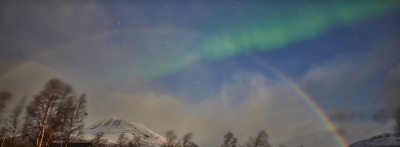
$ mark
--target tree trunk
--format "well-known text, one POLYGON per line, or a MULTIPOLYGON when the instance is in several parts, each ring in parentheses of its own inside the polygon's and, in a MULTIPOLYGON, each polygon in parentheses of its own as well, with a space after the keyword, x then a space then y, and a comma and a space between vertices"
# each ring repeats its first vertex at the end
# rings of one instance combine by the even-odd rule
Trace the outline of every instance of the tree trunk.
POLYGON ((5 134, 2 142, 1 147, 3 147, 4 142, 5 140, 6 134, 5 134))

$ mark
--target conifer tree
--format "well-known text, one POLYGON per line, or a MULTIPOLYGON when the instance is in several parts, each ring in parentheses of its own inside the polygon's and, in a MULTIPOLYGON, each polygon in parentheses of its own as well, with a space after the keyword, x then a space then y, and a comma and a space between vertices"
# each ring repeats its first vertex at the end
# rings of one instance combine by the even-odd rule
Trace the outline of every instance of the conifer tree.
POLYGON ((265 130, 260 130, 256 138, 255 142, 254 147, 271 147, 271 146, 268 142, 268 136, 265 130))
POLYGON ((236 147, 237 140, 231 132, 229 132, 223 137, 225 138, 224 142, 221 147, 236 147))

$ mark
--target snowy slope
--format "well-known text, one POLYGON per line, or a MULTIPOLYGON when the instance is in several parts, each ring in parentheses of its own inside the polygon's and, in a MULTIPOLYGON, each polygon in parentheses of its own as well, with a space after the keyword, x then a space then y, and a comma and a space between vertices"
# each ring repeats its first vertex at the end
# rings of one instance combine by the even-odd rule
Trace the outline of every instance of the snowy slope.
POLYGON ((359 141, 348 146, 350 147, 400 147, 400 137, 398 134, 394 133, 386 133, 384 134, 372 137, 368 139, 359 141))
POLYGON ((130 140, 133 139, 133 135, 142 137, 141 138, 143 143, 153 147, 160 147, 166 140, 165 138, 155 133, 146 127, 140 124, 129 122, 118 118, 112 117, 114 118, 109 118, 99 121, 91 126, 83 130, 85 137, 86 138, 90 139, 94 137, 94 135, 98 132, 103 132, 105 133, 104 138, 107 138, 109 142, 116 142, 117 139, 119 135, 123 132, 128 136, 130 140))

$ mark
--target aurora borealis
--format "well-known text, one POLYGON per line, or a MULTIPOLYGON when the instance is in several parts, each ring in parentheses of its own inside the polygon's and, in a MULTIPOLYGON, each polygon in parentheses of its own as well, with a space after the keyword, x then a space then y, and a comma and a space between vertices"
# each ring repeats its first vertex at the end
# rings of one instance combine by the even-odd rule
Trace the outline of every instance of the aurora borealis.
POLYGON ((107 117, 117 117, 142 124, 161 135, 172 128, 181 136, 188 131, 193 133, 195 142, 202 146, 220 146, 225 132, 230 131, 243 143, 260 129, 265 129, 270 136, 270 141, 273 146, 279 145, 316 147, 323 143, 328 147, 338 147, 380 134, 391 132, 394 124, 391 113, 399 105, 398 92, 392 89, 398 88, 400 64, 400 1, 332 1, 328 2, 300 1, 203 1, 109 1, 61 2, 45 1, 41 2, 21 1, 0 2, 0 91, 7 90, 19 97, 32 97, 49 78, 58 77, 73 85, 78 91, 86 92, 89 98, 87 125, 107 117))
MULTIPOLYGON (((383 2, 373 2, 363 3, 349 2, 326 4, 297 4, 301 6, 291 9, 274 12, 274 9, 284 9, 285 6, 277 5, 278 8, 271 8, 265 12, 261 10, 254 11, 255 4, 249 4, 253 7, 240 7, 236 16, 225 16, 232 19, 238 19, 237 21, 231 20, 227 21, 232 23, 226 28, 217 24, 217 28, 212 32, 189 34, 188 35, 194 35, 191 41, 187 44, 179 46, 187 49, 182 52, 189 52, 189 55, 184 55, 170 56, 166 60, 169 64, 162 67, 173 67, 157 70, 145 70, 143 74, 147 78, 156 78, 158 74, 167 74, 183 68, 187 66, 186 64, 179 64, 179 61, 185 60, 190 63, 191 54, 200 56, 202 58, 208 58, 217 59, 238 54, 244 54, 260 50, 270 50, 282 46, 315 37, 332 29, 336 26, 346 26, 360 22, 395 11, 400 9, 396 1, 392 4, 388 5, 383 2), (178 62, 173 60, 179 58, 178 62), (197 43, 200 39, 201 43, 197 43)), ((259 7, 258 9, 264 9, 264 7, 259 7)), ((178 38, 186 36, 183 35, 178 38)))

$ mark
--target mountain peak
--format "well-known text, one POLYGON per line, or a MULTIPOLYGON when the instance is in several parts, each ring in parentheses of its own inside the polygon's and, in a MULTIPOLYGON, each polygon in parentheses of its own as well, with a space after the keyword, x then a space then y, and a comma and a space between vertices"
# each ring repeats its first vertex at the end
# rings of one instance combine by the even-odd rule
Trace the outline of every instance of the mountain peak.
POLYGON ((120 134, 124 133, 130 138, 134 138, 134 136, 138 136, 142 138, 144 142, 150 146, 161 146, 166 140, 165 138, 155 133, 151 130, 144 126, 140 124, 129 122, 125 120, 114 117, 110 117, 99 121, 87 128, 87 129, 83 130, 83 132, 91 138, 98 132, 104 132, 105 134, 105 138, 112 142, 115 142, 120 134))
POLYGON ((119 118, 115 117, 111 117, 106 119, 117 120, 121 120, 119 118))

